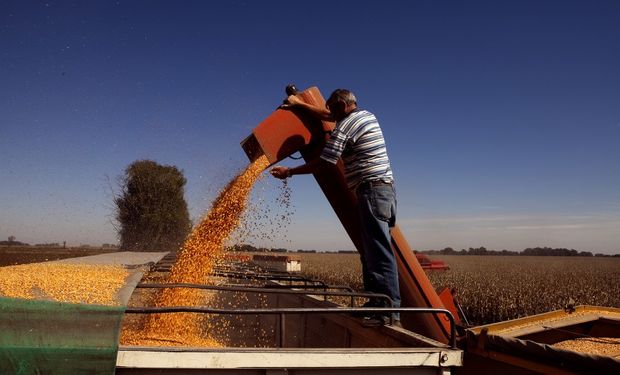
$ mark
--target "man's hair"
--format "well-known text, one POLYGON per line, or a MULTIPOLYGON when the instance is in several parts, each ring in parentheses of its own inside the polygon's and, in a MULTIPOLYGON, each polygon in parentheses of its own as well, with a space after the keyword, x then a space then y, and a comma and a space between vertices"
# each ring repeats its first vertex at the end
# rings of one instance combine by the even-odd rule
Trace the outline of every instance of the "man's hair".
POLYGON ((341 101, 348 105, 353 104, 357 104, 355 95, 350 91, 346 89, 337 89, 332 92, 327 102, 337 102, 341 101))

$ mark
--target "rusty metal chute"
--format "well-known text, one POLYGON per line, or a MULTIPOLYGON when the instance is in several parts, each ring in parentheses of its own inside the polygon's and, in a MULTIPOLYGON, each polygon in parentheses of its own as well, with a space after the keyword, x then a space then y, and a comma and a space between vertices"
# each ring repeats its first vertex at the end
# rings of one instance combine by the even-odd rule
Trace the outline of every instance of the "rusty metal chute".
MULTIPOLYGON (((309 161, 319 156, 331 131, 334 127, 334 123, 319 120, 310 116, 302 111, 294 110, 277 109, 256 127, 251 134, 240 144, 250 159, 254 160, 264 154, 272 165, 296 152, 300 152, 305 161, 309 161)), ((392 229, 392 247, 397 259, 401 292, 402 307, 418 307, 445 308, 398 226, 392 229)), ((345 179, 342 159, 335 166, 321 169, 313 175, 332 207, 358 252, 363 253, 359 220, 357 214, 355 194, 348 189, 345 179)), ((450 334, 449 321, 444 317, 430 316, 403 316, 403 325, 438 341, 446 343, 450 334)), ((304 102, 321 107, 325 105, 325 100, 315 86, 297 94, 304 102)), ((458 315, 454 314, 457 320, 458 315)))

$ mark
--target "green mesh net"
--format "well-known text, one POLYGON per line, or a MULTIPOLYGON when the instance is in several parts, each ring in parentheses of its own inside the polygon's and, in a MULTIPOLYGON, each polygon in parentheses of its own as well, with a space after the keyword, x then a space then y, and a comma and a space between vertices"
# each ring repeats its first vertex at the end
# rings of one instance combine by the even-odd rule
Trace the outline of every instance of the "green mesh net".
POLYGON ((107 306, 9 298, 0 297, 0 374, 113 374, 115 370, 120 326, 124 311, 124 306, 107 306))

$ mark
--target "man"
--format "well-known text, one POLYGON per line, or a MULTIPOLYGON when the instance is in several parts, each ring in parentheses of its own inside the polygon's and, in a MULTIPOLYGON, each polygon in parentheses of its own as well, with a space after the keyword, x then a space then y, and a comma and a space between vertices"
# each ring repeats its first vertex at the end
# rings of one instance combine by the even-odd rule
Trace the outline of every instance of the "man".
MULTIPOLYGON (((392 173, 383 135, 376 117, 368 111, 359 109, 354 94, 348 90, 338 89, 331 94, 326 103, 326 108, 317 107, 304 102, 294 95, 288 97, 285 108, 300 108, 323 120, 336 121, 336 125, 319 158, 310 161, 305 164, 292 168, 277 165, 271 169, 271 174, 277 178, 284 179, 294 175, 311 173, 329 163, 336 164, 339 158, 343 159, 347 186, 357 195, 358 207, 362 228, 363 253, 361 257, 362 263, 364 286, 367 292, 386 294, 392 299, 395 307, 400 307, 400 296, 396 260, 391 248, 390 228, 395 225, 396 201, 392 173)), ((366 325, 383 324, 389 320, 387 316, 378 315, 365 319, 366 325)), ((382 300, 371 299, 365 306, 370 307, 386 307, 382 300)), ((400 325, 399 314, 391 314, 395 321, 400 325)))

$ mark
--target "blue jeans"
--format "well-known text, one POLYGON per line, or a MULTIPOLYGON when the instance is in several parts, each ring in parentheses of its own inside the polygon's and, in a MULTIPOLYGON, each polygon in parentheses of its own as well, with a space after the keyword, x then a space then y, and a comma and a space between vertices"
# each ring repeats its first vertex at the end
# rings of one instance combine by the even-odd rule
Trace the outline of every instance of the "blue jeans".
MULTIPOLYGON (((367 292, 386 294, 392 299, 395 307, 399 307, 401 302, 398 279, 397 262, 391 247, 391 241, 390 228, 395 225, 396 211, 396 197, 393 185, 384 184, 376 185, 369 183, 362 183, 356 190, 359 211, 361 216, 363 251, 361 255, 364 285, 367 292)), ((369 305, 373 306, 384 307, 384 303, 371 300, 369 305)), ((394 319, 399 319, 399 314, 393 314, 394 319)))

